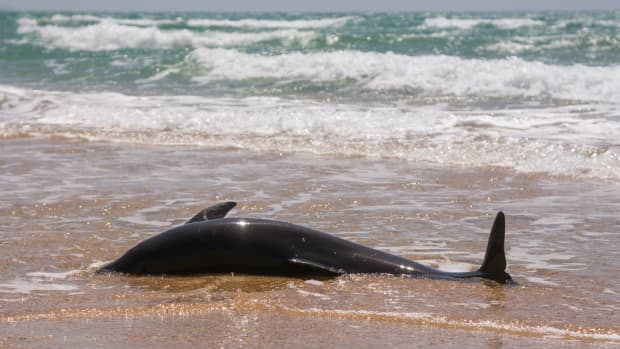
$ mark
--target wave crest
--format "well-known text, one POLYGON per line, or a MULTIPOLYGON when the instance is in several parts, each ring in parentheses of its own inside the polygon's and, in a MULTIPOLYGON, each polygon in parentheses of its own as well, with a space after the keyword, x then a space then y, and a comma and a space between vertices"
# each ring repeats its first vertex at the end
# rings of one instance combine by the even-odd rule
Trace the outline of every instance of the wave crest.
POLYGON ((54 25, 40 25, 37 20, 29 18, 19 18, 18 23, 18 34, 35 36, 31 40, 36 44, 46 47, 88 51, 106 51, 130 48, 157 49, 169 49, 179 47, 222 47, 244 45, 272 40, 279 40, 284 44, 294 42, 308 42, 315 37, 316 33, 292 29, 263 32, 246 33, 226 32, 196 31, 185 29, 166 30, 155 27, 142 27, 120 24, 116 21, 104 20, 90 25, 78 27, 70 27, 54 25))
POLYGON ((323 18, 319 19, 279 20, 257 19, 250 18, 234 20, 230 19, 188 19, 187 24, 191 26, 208 27, 213 27, 252 28, 278 28, 301 29, 310 29, 334 27, 339 27, 358 19, 358 17, 352 16, 344 16, 346 17, 323 18))
POLYGON ((545 22, 528 18, 506 18, 490 19, 478 18, 474 19, 458 18, 436 17, 424 19, 424 26, 438 28, 455 28, 465 30, 473 28, 480 25, 491 25, 499 29, 510 30, 525 27, 540 26, 545 25, 545 22))
POLYGON ((294 53, 270 56, 244 53, 235 50, 200 48, 191 52, 187 59, 197 62, 206 68, 206 74, 194 77, 195 81, 205 83, 215 80, 234 80, 257 79, 327 81, 355 80, 365 88, 373 90, 387 90, 410 89, 429 96, 483 96, 531 98, 555 98, 580 101, 603 101, 620 103, 620 66, 602 67, 592 67, 580 65, 566 66, 549 65, 541 62, 531 62, 516 58, 487 60, 462 58, 450 56, 411 56, 387 53, 352 51, 342 51, 311 53, 294 53))

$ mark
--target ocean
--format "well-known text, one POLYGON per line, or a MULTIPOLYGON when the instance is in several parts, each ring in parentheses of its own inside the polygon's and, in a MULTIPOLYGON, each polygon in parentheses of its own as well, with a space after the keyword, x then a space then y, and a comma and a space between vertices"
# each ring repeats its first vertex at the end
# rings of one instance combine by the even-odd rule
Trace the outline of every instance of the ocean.
POLYGON ((83 346, 147 347, 184 342, 186 346, 253 347, 294 346, 389 347, 515 347, 548 345, 562 347, 612 347, 620 344, 620 285, 619 281, 620 199, 620 12, 374 13, 104 13, 0 12, 0 218, 0 346, 83 346), (240 202, 235 214, 287 220, 449 270, 472 270, 480 261, 495 211, 506 212, 508 270, 519 284, 501 288, 484 282, 460 282, 359 275, 322 281, 243 276, 201 276, 196 278, 100 276, 94 270, 145 238, 187 219, 200 209, 223 199, 240 202))

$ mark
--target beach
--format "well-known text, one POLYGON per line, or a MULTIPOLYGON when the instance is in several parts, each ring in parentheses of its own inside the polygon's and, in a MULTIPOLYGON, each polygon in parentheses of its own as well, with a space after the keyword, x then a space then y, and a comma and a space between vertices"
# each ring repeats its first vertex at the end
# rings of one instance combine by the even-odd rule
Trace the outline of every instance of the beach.
POLYGON ((620 68, 613 58, 620 46, 608 33, 620 23, 618 13, 434 14, 385 15, 183 14, 35 14, 2 13, 6 28, 0 54, 0 130, 0 347, 246 347, 386 347, 507 348, 540 347, 610 348, 620 346, 620 284, 618 274, 620 232, 620 121, 618 117, 620 68), (239 203, 229 216, 276 219, 302 225, 448 271, 472 271, 480 266, 495 213, 505 212, 507 269, 516 283, 506 286, 479 279, 460 281, 378 275, 354 275, 312 279, 243 275, 147 276, 94 273, 142 240, 185 222, 201 209, 225 200, 239 203))
POLYGON ((434 169, 396 160, 343 159, 308 155, 263 154, 244 151, 119 145, 68 140, 37 140, 20 138, 4 140, 2 194, 9 198, 0 210, 5 226, 2 248, 1 274, 3 346, 91 346, 166 346, 181 342, 188 346, 349 346, 369 347, 387 343, 394 346, 509 347, 528 345, 576 346, 618 345, 618 287, 616 261, 618 185, 575 180, 511 174, 500 168, 460 169, 434 169), (359 275, 322 280, 308 280, 237 275, 182 277, 95 275, 95 268, 116 257, 141 240, 186 220, 203 207, 226 199, 240 202, 235 215, 278 219, 302 224, 447 270, 473 271, 481 261, 494 212, 506 211, 508 270, 519 285, 505 286, 479 280, 463 282, 359 275))

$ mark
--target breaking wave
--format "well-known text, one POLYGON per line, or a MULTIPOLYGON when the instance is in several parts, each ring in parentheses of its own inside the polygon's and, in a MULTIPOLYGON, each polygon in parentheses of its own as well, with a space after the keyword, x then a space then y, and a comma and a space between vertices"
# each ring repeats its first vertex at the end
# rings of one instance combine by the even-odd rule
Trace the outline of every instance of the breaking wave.
POLYGON ((210 27, 214 27, 253 28, 278 28, 301 29, 327 28, 330 27, 339 27, 357 19, 359 17, 349 16, 343 17, 328 18, 316 19, 282 20, 252 19, 240 19, 236 20, 230 19, 188 19, 187 24, 191 26, 210 27))
POLYGON ((279 39, 283 44, 297 42, 308 42, 315 37, 317 33, 306 31, 299 31, 295 29, 290 29, 262 32, 227 32, 197 31, 185 29, 161 29, 155 26, 141 27, 122 24, 117 20, 109 20, 103 19, 96 23, 85 26, 75 27, 52 25, 40 25, 37 20, 29 18, 19 18, 18 23, 18 33, 24 35, 32 35, 27 40, 44 47, 53 48, 59 48, 71 50, 98 51, 116 50, 130 48, 157 49, 168 49, 180 47, 220 47, 244 45, 279 39))
POLYGON ((508 18, 490 19, 478 18, 474 19, 460 18, 449 18, 441 16, 437 17, 426 18, 424 21, 424 26, 428 27, 443 28, 455 28, 463 30, 473 28, 480 25, 491 25, 497 28, 509 30, 524 27, 540 26, 545 25, 545 22, 528 18, 508 18))
POLYGON ((139 97, 110 93, 75 94, 67 92, 36 91, 3 86, 0 90, 0 137, 32 137, 65 136, 101 141, 135 142, 166 145, 171 144, 243 149, 270 152, 308 152, 346 156, 383 157, 427 162, 442 165, 485 166, 502 166, 526 173, 546 173, 557 175, 620 180, 620 147, 613 140, 620 132, 620 123, 604 119, 597 111, 576 113, 571 107, 541 111, 534 108, 507 111, 493 115, 483 111, 456 112, 433 106, 389 106, 377 107, 341 104, 321 104, 311 101, 261 97, 233 98, 217 98, 186 96, 159 96, 139 97))
MULTIPOLYGON (((392 90, 405 89, 431 96, 480 96, 548 98, 555 98, 582 101, 597 101, 620 102, 620 65, 608 67, 592 67, 580 65, 566 66, 551 65, 539 62, 531 62, 516 58, 488 60, 462 58, 450 56, 411 56, 387 53, 352 51, 343 51, 312 53, 293 53, 269 56, 244 53, 236 50, 199 48, 189 55, 188 59, 199 63, 207 69, 205 73, 195 77, 195 81, 207 83, 214 80, 272 79, 277 80, 341 81, 354 80, 366 88, 375 90, 388 89, 392 90)), ((166 76, 164 71, 159 77, 166 76)))

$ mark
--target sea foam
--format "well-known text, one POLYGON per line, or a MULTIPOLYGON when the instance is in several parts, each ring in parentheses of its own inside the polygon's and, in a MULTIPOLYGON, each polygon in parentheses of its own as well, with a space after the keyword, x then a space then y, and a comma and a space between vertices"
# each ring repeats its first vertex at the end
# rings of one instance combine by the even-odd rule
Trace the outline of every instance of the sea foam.
POLYGON ((477 18, 473 19, 463 18, 449 18, 440 16, 438 17, 425 18, 424 22, 424 26, 428 27, 443 28, 455 28, 463 30, 469 29, 481 25, 491 25, 497 28, 506 30, 515 29, 523 27, 541 26, 545 24, 545 22, 528 18, 503 18, 493 19, 477 18))
POLYGON ((152 26, 172 24, 181 24, 185 23, 190 26, 209 27, 253 28, 270 28, 307 29, 318 28, 339 27, 360 19, 360 17, 354 16, 342 16, 325 18, 307 19, 270 19, 250 18, 230 19, 182 17, 170 18, 122 18, 107 16, 102 16, 83 14, 67 15, 59 14, 55 14, 51 16, 40 18, 41 22, 46 23, 67 24, 73 22, 111 22, 119 24, 141 26, 152 26))
POLYGON ((72 15, 55 14, 50 17, 44 17, 39 20, 44 23, 48 23, 65 24, 73 22, 113 22, 119 24, 142 26, 153 26, 169 24, 178 24, 183 22, 182 18, 178 17, 174 19, 137 18, 116 18, 108 16, 99 17, 101 16, 80 14, 72 15))
POLYGON ((47 137, 54 135, 105 141, 135 142, 165 145, 177 144, 222 148, 230 147, 265 152, 309 152, 342 156, 383 157, 425 162, 445 166, 501 166, 525 173, 546 173, 557 175, 620 180, 620 148, 616 145, 615 136, 620 133, 620 122, 601 116, 599 110, 575 112, 574 108, 505 110, 493 115, 483 110, 456 111, 435 105, 424 106, 416 105, 379 106, 351 104, 319 103, 315 101, 249 97, 243 98, 184 96, 132 96, 115 93, 76 93, 28 90, 2 86, 0 93, 3 107, 0 111, 0 137, 24 136, 47 137))
POLYGON ((230 19, 188 19, 187 24, 191 26, 212 27, 216 26, 221 27, 246 28, 279 28, 302 29, 322 28, 333 27, 339 27, 358 19, 358 17, 352 16, 345 16, 343 17, 326 18, 316 19, 280 20, 256 19, 251 18, 234 20, 230 19))
POLYGON ((392 89, 413 89, 430 96, 444 96, 449 95, 470 97, 475 96, 554 98, 583 101, 603 101, 620 103, 620 66, 596 67, 581 65, 563 66, 527 61, 519 58, 497 59, 468 59, 446 55, 424 56, 412 56, 388 53, 353 51, 340 51, 309 53, 292 53, 269 56, 245 53, 232 49, 220 49, 198 48, 188 55, 188 59, 200 63, 207 69, 205 74, 196 76, 195 81, 263 79, 286 80, 335 81, 353 79, 366 88, 375 90, 392 89))
POLYGON ((140 27, 122 24, 117 20, 102 20, 96 23, 79 27, 73 27, 54 25, 40 25, 37 20, 30 18, 19 18, 18 23, 18 33, 24 35, 34 35, 29 40, 38 45, 51 48, 60 48, 72 50, 95 51, 117 50, 128 48, 161 49, 168 49, 182 47, 202 47, 206 46, 215 47, 244 45, 271 40, 279 40, 284 44, 297 41, 306 42, 314 38, 316 33, 291 29, 251 33, 237 32, 226 32, 196 31, 185 29, 164 30, 154 26, 140 27))

